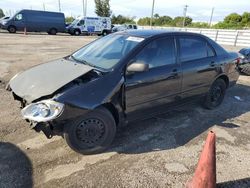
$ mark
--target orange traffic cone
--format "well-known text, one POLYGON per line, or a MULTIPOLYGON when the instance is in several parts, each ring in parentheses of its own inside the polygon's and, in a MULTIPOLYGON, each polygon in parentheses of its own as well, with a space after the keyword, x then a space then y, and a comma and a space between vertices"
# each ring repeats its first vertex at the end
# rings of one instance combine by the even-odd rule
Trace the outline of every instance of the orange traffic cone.
POLYGON ((210 131, 207 137, 202 153, 201 153, 199 161, 193 177, 186 185, 187 188, 215 188, 216 186, 216 149, 215 144, 216 140, 216 136, 214 132, 210 131))

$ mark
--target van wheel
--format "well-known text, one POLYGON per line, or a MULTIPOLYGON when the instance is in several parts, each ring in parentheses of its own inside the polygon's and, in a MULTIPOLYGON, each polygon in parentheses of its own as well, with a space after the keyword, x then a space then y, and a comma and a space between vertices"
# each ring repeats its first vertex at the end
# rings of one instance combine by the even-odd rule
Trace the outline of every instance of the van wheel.
POLYGON ((219 106, 223 101, 226 91, 226 84, 224 80, 219 78, 220 79, 215 80, 205 98, 204 105, 205 108, 209 109, 213 109, 219 106))
POLYGON ((102 34, 104 36, 106 36, 108 34, 107 31, 104 30, 102 34))
POLYGON ((106 108, 102 107, 89 112, 71 123, 67 125, 65 125, 64 136, 65 139, 70 148, 79 153, 84 154, 91 154, 98 153, 107 149, 112 142, 115 137, 116 131, 116 124, 114 119, 111 113, 106 108))
POLYGON ((79 36, 81 34, 79 30, 74 30, 74 35, 79 36))
POLYGON ((14 26, 9 26, 8 30, 10 34, 11 33, 16 33, 16 27, 14 26))
POLYGON ((49 30, 49 34, 52 35, 56 35, 57 34, 57 30, 54 28, 53 28, 49 30))

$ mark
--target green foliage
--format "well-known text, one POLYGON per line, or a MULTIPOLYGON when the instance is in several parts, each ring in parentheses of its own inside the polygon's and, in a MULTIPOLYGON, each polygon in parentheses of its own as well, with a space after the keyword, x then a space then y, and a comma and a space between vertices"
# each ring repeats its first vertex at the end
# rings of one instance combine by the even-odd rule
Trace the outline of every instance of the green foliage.
POLYGON ((246 27, 250 27, 250 12, 244 12, 242 16, 242 21, 241 19, 242 26, 246 27))
POLYGON ((98 16, 105 17, 110 17, 112 12, 110 9, 110 3, 109 5, 110 0, 95 0, 95 3, 96 7, 95 12, 98 16))
MULTIPOLYGON (((183 17, 177 16, 179 17, 175 17, 172 22, 172 25, 178 27, 182 27, 183 25, 183 21, 184 17, 183 17)), ((185 22, 184 26, 188 26, 191 25, 192 21, 192 18, 187 16, 185 20, 185 22)))
POLYGON ((66 17, 65 20, 66 23, 72 23, 74 20, 74 18, 70 16, 71 17, 66 17))
POLYGON ((0 7, 0 18, 4 17, 5 15, 2 9, 0 7))
MULTIPOLYGON (((160 16, 160 15, 156 13, 154 16, 153 20, 152 21, 152 25, 155 26, 170 26, 172 22, 173 19, 169 16, 160 16)), ((149 17, 143 17, 145 18, 141 18, 138 20, 138 24, 141 25, 150 25, 150 22, 151 18, 149 17)))
MULTIPOLYGON (((148 17, 143 17, 145 18, 140 18, 137 23, 139 24, 137 25, 143 25, 141 26, 150 25, 150 18, 148 17)), ((154 26, 154 21, 153 24, 154 26)))
MULTIPOLYGON (((232 13, 226 16, 223 21, 218 23, 213 26, 212 27, 212 28, 219 29, 235 29, 250 28, 250 12, 245 12, 241 15, 240 15, 236 13, 232 13)), ((167 16, 160 16, 160 15, 156 13, 153 18, 152 23, 153 26, 165 26, 182 27, 183 25, 183 21, 184 17, 179 16, 172 19, 171 17, 167 16)), ((185 22, 185 26, 199 28, 209 28, 209 24, 205 22, 197 22, 193 23, 191 17, 186 17, 185 22)), ((146 26, 144 25, 150 25, 150 22, 151 18, 149 17, 139 18, 138 25, 146 26)))
POLYGON ((240 23, 242 19, 241 15, 240 15, 236 13, 232 13, 230 14, 224 18, 224 23, 229 24, 234 24, 235 25, 240 23))
POLYGON ((209 24, 205 22, 194 22, 190 24, 189 27, 198 28, 209 28, 209 24))
POLYGON ((126 24, 124 23, 131 24, 135 24, 134 18, 122 16, 123 15, 117 15, 119 16, 112 15, 111 20, 113 25, 114 24, 126 24))

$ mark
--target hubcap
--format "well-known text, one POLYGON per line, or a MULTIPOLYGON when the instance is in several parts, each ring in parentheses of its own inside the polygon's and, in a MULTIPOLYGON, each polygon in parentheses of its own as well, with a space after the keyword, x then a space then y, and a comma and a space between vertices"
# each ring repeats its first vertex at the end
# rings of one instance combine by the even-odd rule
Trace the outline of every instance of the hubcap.
POLYGON ((98 119, 94 118, 90 118, 92 119, 87 119, 83 121, 77 126, 76 131, 76 135, 78 140, 89 146, 92 146, 98 144, 102 139, 105 133, 105 128, 103 122, 98 119))
POLYGON ((212 102, 217 102, 220 98, 222 95, 222 91, 220 87, 218 86, 217 86, 213 88, 211 98, 212 102))

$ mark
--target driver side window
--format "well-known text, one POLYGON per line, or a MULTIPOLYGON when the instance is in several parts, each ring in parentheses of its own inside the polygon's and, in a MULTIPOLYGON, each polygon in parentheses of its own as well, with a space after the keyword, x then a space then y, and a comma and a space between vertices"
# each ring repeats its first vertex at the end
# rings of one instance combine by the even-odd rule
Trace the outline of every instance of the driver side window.
POLYGON ((15 19, 19 21, 22 20, 23 16, 21 13, 19 14, 17 14, 15 18, 15 19))
POLYGON ((168 37, 166 38, 161 38, 154 40, 145 46, 142 50, 136 57, 135 59, 139 61, 143 61, 144 63, 149 64, 149 68, 153 68, 167 65, 174 64, 176 63, 175 46, 174 40, 172 37, 168 37))

